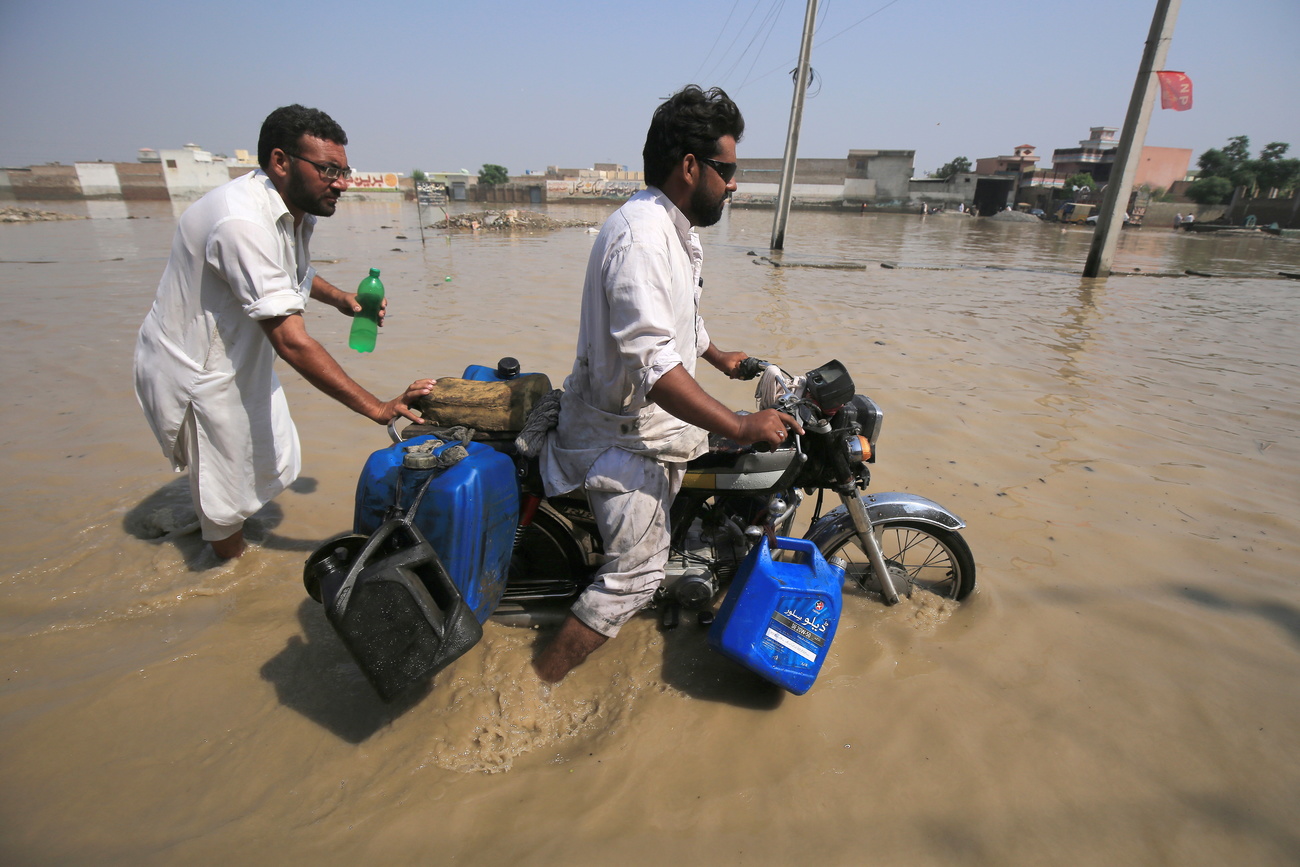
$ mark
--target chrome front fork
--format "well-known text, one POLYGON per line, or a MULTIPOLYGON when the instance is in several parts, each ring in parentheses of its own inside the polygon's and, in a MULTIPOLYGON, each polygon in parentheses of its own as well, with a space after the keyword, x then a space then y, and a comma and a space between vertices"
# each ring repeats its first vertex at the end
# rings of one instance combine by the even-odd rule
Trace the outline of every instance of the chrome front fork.
POLYGON ((862 499, 855 494, 841 494, 841 498, 851 519, 862 549, 866 552, 870 563, 879 583, 880 589, 886 603, 891 605, 899 602, 899 595, 894 585, 879 542, 874 535, 871 521, 862 499))

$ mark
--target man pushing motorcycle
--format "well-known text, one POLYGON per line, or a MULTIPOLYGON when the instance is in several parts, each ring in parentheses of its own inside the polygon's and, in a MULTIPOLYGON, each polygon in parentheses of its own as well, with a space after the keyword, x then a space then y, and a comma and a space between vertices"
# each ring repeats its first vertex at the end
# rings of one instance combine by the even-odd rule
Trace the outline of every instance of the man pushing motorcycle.
POLYGON ((540 460, 548 497, 582 488, 590 503, 605 549, 605 559, 553 638, 533 663, 538 676, 546 682, 557 682, 621 629, 622 625, 649 602, 663 579, 670 546, 669 511, 688 460, 707 452, 709 432, 723 435, 742 445, 763 442, 778 446, 792 429, 804 433, 796 418, 769 408, 753 414, 736 414, 705 392, 695 379, 696 359, 701 357, 733 379, 746 352, 720 350, 710 339, 698 311, 702 287, 702 248, 693 227, 713 226, 720 219, 727 199, 735 189, 736 147, 745 127, 740 110, 724 91, 689 85, 655 109, 643 151, 646 187, 606 220, 592 248, 585 277, 575 363, 565 382, 558 425, 549 435, 540 460))

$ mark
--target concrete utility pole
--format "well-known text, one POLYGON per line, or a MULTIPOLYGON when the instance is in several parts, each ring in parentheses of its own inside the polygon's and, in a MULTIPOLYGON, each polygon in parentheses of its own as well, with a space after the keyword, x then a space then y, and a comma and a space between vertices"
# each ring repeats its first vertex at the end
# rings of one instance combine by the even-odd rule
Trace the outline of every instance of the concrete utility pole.
POLYGON ((808 0, 796 77, 796 81, 772 235, 770 248, 774 250, 783 250, 785 229, 790 207, 798 141, 805 92, 808 83, 814 23, 816 14, 817 0, 808 0))
POLYGON ((1106 277, 1110 272, 1119 233, 1123 225, 1123 218, 1133 186, 1133 179, 1144 143, 1157 86, 1155 73, 1163 68, 1171 39, 1181 0, 1158 0, 1128 109, 1110 178, 1106 187, 1093 240, 1083 273, 1084 278, 1106 277))

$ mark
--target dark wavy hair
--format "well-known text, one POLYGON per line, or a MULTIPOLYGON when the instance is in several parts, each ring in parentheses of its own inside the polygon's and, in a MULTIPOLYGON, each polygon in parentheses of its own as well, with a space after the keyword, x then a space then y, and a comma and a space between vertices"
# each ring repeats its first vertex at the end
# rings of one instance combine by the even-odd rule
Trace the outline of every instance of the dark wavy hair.
POLYGON ((264 170, 268 167, 272 151, 277 148, 289 152, 294 152, 302 135, 308 135, 341 145, 347 145, 347 134, 329 115, 318 109, 304 107, 298 103, 278 108, 266 117, 261 127, 258 144, 258 162, 264 170))
POLYGON ((718 139, 725 135, 731 135, 738 141, 743 137, 744 123, 740 110, 722 89, 716 87, 706 91, 692 83, 673 95, 655 109, 643 149, 645 182, 650 185, 661 186, 687 153, 710 159, 719 152, 718 139))

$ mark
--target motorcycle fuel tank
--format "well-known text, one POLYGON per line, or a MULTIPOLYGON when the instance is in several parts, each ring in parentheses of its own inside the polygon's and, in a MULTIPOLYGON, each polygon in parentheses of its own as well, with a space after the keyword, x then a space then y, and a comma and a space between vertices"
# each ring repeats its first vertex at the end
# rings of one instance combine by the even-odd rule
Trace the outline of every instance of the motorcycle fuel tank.
POLYGON ((710 647, 796 695, 803 695, 813 684, 828 653, 840 618, 842 600, 843 568, 827 563, 814 543, 804 539, 776 537, 775 548, 798 552, 800 562, 782 562, 773 560, 766 536, 747 555, 721 606, 707 637, 710 647))
MULTIPOLYGON (((407 449, 433 440, 428 434, 372 453, 363 468, 355 496, 354 533, 368 536, 381 526, 392 508, 403 514, 412 506, 424 485, 428 485, 411 520, 430 544, 478 621, 483 624, 498 605, 505 589, 519 511, 519 499, 513 460, 483 443, 471 442, 466 445, 468 456, 446 468, 414 469, 402 465, 407 449)), ((434 450, 435 455, 459 443, 449 443, 434 450)))

